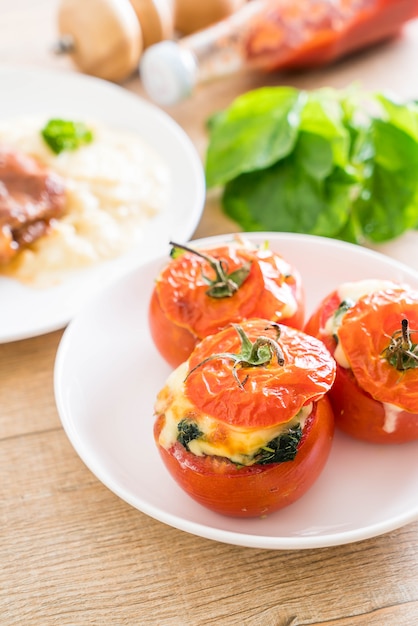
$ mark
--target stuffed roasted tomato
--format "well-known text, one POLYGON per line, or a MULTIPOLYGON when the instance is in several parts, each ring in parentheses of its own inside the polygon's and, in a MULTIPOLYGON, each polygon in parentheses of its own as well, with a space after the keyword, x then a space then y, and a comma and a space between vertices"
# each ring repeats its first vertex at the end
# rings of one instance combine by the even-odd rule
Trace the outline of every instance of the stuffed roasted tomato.
POLYGON ((202 340, 197 346, 188 360, 173 371, 156 399, 154 437, 162 459, 171 475, 188 494, 205 507, 222 514, 239 517, 263 516, 291 504, 302 496, 318 478, 327 460, 333 439, 334 420, 327 394, 335 378, 335 362, 323 343, 297 329, 258 319, 230 325, 221 331, 202 340))
POLYGON ((172 259, 157 277, 149 308, 149 322, 152 338, 158 350, 169 364, 176 367, 187 359, 199 340, 218 331, 230 323, 256 317, 264 318, 302 329, 304 321, 304 299, 300 274, 281 257, 266 246, 258 247, 237 238, 228 243, 207 249, 194 249, 174 244, 172 259))
POLYGON ((366 280, 358 282, 345 284, 325 298, 307 323, 305 331, 324 341, 337 361, 337 371, 336 380, 330 392, 330 398, 334 411, 336 423, 343 431, 356 438, 375 443, 401 443, 418 439, 418 292, 407 286, 385 281, 366 280))

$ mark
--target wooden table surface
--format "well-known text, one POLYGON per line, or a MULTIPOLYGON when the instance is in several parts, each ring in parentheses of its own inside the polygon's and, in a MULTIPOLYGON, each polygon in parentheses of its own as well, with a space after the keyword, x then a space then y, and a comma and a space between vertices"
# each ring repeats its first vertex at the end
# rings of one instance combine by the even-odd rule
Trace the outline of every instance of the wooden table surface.
MULTIPOLYGON (((310 550, 265 550, 234 546, 200 538, 165 525, 136 510, 114 495, 87 469, 74 450, 60 424, 53 393, 53 365, 62 330, 31 339, 0 345, 0 624, 5 625, 117 625, 200 626, 215 625, 286 626, 318 625, 337 626, 412 626, 418 623, 418 521, 378 537, 351 544, 310 550)), ((354 80, 373 88, 393 88, 403 95, 418 95, 418 22, 407 27, 402 38, 324 70, 286 78, 287 82, 306 87, 327 85, 342 86, 354 80)), ((56 58, 50 51, 56 36, 56 0, 0 0, 0 63, 56 68, 66 72, 77 71, 67 58, 56 58)), ((202 155, 205 147, 204 121, 210 113, 228 104, 235 95, 263 84, 279 84, 281 77, 248 75, 203 87, 192 99, 166 110, 189 134, 202 155)), ((196 236, 220 233, 234 228, 221 214, 216 197, 208 199, 196 236)), ((138 77, 134 75, 123 87, 144 96, 138 77)))

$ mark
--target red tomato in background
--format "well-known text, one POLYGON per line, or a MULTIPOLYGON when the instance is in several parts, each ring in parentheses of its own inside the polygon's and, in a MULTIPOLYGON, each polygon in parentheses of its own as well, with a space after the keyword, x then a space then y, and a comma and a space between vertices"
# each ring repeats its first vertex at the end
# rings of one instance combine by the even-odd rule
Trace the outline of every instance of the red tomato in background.
MULTIPOLYGON (((283 352, 284 364, 280 365, 275 356, 265 365, 243 366, 236 371, 240 384, 233 375, 233 363, 225 354, 237 354, 240 349, 240 340, 234 327, 230 325, 222 331, 205 339, 198 345, 187 363, 187 375, 181 392, 189 403, 191 416, 202 415, 216 419, 218 425, 214 437, 228 438, 228 429, 241 428, 253 432, 290 422, 302 407, 311 403, 313 407, 303 426, 302 434, 293 460, 262 464, 240 465, 223 456, 206 454, 196 455, 176 439, 166 446, 162 445, 160 436, 166 421, 166 413, 173 405, 173 392, 165 387, 162 391, 163 405, 156 407, 154 437, 162 459, 169 472, 182 489, 203 506, 222 514, 239 517, 263 516, 285 507, 301 497, 311 488, 324 468, 332 444, 334 425, 332 410, 326 394, 334 381, 335 373, 335 362, 322 342, 298 330, 280 324, 279 345, 283 352), (210 358, 217 353, 223 353, 222 358, 210 358)), ((253 343, 260 336, 275 337, 276 330, 265 320, 249 320, 240 325, 253 343)))
MULTIPOLYGON (((334 411, 337 427, 355 438, 374 443, 403 443, 418 439, 418 366, 401 371, 386 358, 393 333, 400 333, 403 319, 408 319, 412 346, 418 342, 418 292, 401 285, 394 285, 393 288, 382 289, 361 297, 343 316, 337 331, 338 340, 351 367, 344 367, 337 362, 337 373, 335 382, 329 394, 334 411)), ((337 290, 325 298, 306 324, 305 331, 323 340, 333 355, 337 345, 336 337, 324 334, 327 320, 335 313, 341 302, 337 290)))
POLYGON ((281 256, 266 248, 257 248, 240 241, 198 251, 221 262, 228 275, 240 270, 246 264, 250 264, 249 273, 232 296, 214 297, 208 294, 208 280, 215 280, 216 274, 208 261, 188 250, 168 263, 157 278, 149 306, 149 324, 152 338, 158 350, 168 363, 174 367, 187 360, 198 341, 207 336, 217 332, 229 323, 251 318, 262 318, 300 328, 304 322, 304 298, 301 277, 281 256))

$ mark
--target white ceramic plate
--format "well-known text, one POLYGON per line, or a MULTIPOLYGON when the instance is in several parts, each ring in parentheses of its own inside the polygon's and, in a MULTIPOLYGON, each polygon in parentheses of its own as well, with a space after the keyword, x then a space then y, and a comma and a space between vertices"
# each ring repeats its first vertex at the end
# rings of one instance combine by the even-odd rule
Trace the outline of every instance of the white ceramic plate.
POLYGON ((143 242, 128 254, 90 269, 80 271, 59 286, 47 289, 35 289, 24 286, 16 281, 0 277, 0 343, 31 337, 61 328, 71 319, 90 293, 139 263, 162 254, 167 250, 169 239, 184 241, 191 237, 199 221, 204 206, 205 192, 203 169, 200 159, 191 141, 181 128, 161 110, 122 88, 98 79, 74 73, 34 69, 0 67, 1 100, 0 109, 0 119, 36 114, 74 119, 92 118, 113 128, 135 132, 160 153, 170 169, 173 183, 171 199, 168 208, 154 219, 144 230, 143 242))
MULTIPOLYGON (((147 324, 147 308, 154 278, 168 259, 162 258, 151 261, 126 275, 89 302, 66 329, 58 350, 55 368, 55 391, 58 410, 66 432, 75 449, 88 467, 109 489, 136 508, 156 519, 187 532, 218 541, 246 546, 272 549, 311 548, 352 542, 374 536, 399 527, 418 518, 418 442, 392 447, 364 444, 337 433, 330 458, 322 475, 312 489, 298 502, 264 519, 239 520, 212 513, 190 499, 173 481, 160 460, 153 439, 153 406, 156 394, 163 385, 170 370, 153 347, 147 324)), ((406 281, 418 288, 418 273, 390 258, 365 249, 331 240, 302 235, 261 233, 247 236, 258 244, 269 239, 271 247, 300 269, 304 280, 309 311, 330 291, 342 282, 370 277, 406 281)), ((225 236, 204 240, 213 242, 225 240, 225 236)))

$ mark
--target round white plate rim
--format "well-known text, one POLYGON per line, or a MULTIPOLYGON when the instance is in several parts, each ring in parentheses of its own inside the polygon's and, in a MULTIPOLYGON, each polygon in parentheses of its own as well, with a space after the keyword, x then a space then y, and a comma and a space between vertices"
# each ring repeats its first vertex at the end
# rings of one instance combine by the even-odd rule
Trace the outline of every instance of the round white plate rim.
MULTIPOLYGON (((57 354, 54 370, 54 387, 57 406, 61 421, 67 436, 80 457, 93 474, 114 493, 137 509, 157 520, 183 531, 209 539, 247 547, 274 549, 300 549, 326 547, 367 539, 388 532, 413 521, 418 518, 418 505, 397 516, 393 516, 390 520, 383 520, 355 530, 316 535, 289 537, 257 535, 222 529, 185 519, 185 518, 160 509, 127 489, 111 476, 100 461, 100 456, 92 455, 88 446, 80 435, 74 418, 71 414, 65 398, 62 374, 68 352, 71 348, 73 332, 77 332, 76 326, 82 319, 83 314, 97 299, 105 297, 123 281, 127 283, 139 273, 146 272, 149 267, 154 267, 154 262, 149 262, 130 272, 102 291, 99 295, 92 298, 70 324, 64 333, 57 354)), ((296 235, 288 233, 252 233, 248 236, 261 239, 278 238, 290 241, 308 241, 322 239, 308 235, 296 235)), ((327 239, 321 242, 331 250, 334 246, 349 250, 353 245, 327 239)), ((403 264, 396 261, 391 261, 394 268, 408 272, 415 277, 418 285, 418 274, 403 264)), ((198 244, 225 240, 225 234, 220 236, 201 239, 194 243, 198 244)), ((364 258, 382 258, 379 253, 360 248, 364 258)))
MULTIPOLYGON (((2 300, 8 306, 15 307, 0 315, 0 344, 37 336, 63 328, 76 313, 95 282, 107 280, 107 276, 117 276, 140 263, 163 253, 167 249, 170 235, 178 239, 187 239, 192 235, 200 220, 205 200, 205 181, 202 163, 195 147, 186 132, 163 110, 118 85, 93 77, 74 72, 40 68, 27 65, 15 66, 0 63, 0 79, 3 89, 8 89, 8 99, 3 99, 0 119, 39 114, 71 114, 72 106, 79 117, 85 109, 85 116, 136 131, 151 144, 157 143, 159 152, 166 135, 168 139, 170 155, 161 155, 167 160, 170 168, 174 167, 181 172, 183 181, 188 175, 189 185, 183 185, 181 202, 171 200, 169 209, 164 213, 170 217, 170 233, 158 233, 164 217, 159 215, 145 231, 152 236, 146 238, 146 244, 114 260, 101 263, 99 267, 90 268, 77 272, 62 284, 41 290, 24 285, 12 279, 0 276, 0 288, 3 292, 2 300), (36 83, 38 89, 31 99, 30 111, 26 108, 24 95, 28 95, 36 83), (119 105, 125 114, 122 120, 114 104, 119 105), (181 158, 174 159, 174 146, 178 147, 181 158), (94 105, 100 100, 101 104, 100 111, 94 114, 94 105), (152 137, 152 127, 158 128, 157 139, 152 137), (54 89, 46 93, 46 87, 52 85, 54 89), (155 243, 155 250, 150 250, 151 242, 155 243), (21 310, 27 310, 27 314, 23 316, 21 310), (72 100, 66 96, 72 93, 72 100)), ((179 183, 174 181, 173 195, 179 196, 179 183)))

